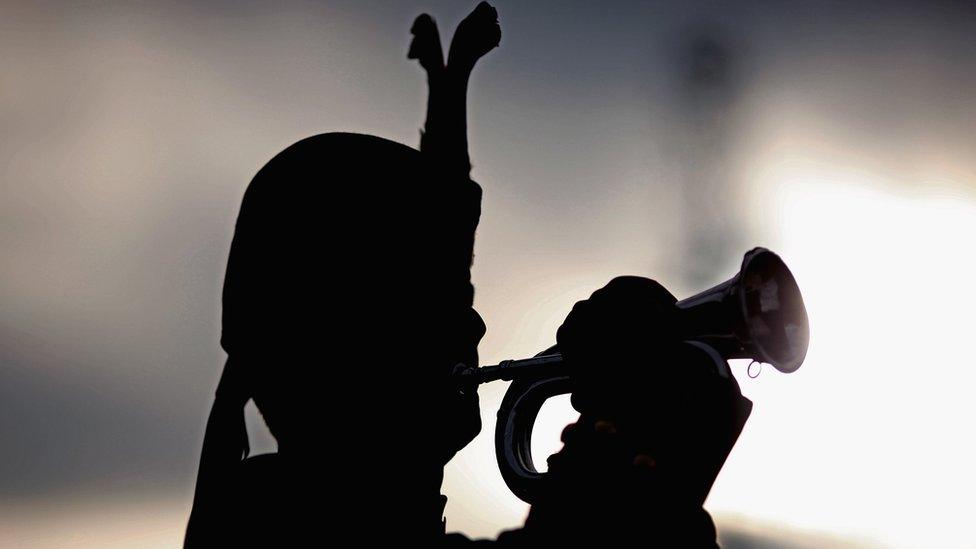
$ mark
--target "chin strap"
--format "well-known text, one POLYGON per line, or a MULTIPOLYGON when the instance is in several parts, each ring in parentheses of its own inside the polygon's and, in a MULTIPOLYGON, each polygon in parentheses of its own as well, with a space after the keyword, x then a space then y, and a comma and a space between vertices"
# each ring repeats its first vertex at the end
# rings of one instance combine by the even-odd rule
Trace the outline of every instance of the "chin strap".
POLYGON ((249 446, 244 415, 244 406, 250 398, 249 384, 246 369, 243 364, 229 357, 222 374, 206 426, 193 504, 184 542, 184 547, 208 546, 217 539, 223 502, 238 464, 249 455, 249 446))

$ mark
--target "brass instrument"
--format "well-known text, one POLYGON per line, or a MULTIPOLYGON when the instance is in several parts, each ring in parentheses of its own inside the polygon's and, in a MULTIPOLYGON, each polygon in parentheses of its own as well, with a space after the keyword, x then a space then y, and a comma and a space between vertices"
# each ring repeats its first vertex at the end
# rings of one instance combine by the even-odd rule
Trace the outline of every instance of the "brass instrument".
MULTIPOLYGON (((745 254, 739 273, 719 285, 676 303, 679 312, 680 332, 688 343, 702 349, 722 363, 727 359, 746 358, 773 365, 779 372, 792 373, 802 365, 808 348, 809 330, 806 309, 794 277, 783 261, 775 253, 763 248, 755 248, 745 254)), ((533 494, 542 476, 534 466, 530 446, 533 426, 541 406, 549 398, 572 391, 571 380, 564 368, 557 347, 552 347, 531 358, 503 361, 496 365, 461 370, 456 374, 460 383, 477 384, 500 380, 512 381, 498 412, 495 436, 496 457, 504 479, 514 495, 532 504, 533 494)))

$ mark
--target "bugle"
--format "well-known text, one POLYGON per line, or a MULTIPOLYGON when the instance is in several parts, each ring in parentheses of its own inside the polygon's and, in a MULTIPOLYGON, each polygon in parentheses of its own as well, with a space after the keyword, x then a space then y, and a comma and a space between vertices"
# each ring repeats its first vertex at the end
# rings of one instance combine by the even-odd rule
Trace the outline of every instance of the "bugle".
MULTIPOLYGON (((730 279, 705 291, 676 303, 681 338, 711 354, 717 360, 747 358, 770 364, 781 372, 790 373, 801 367, 808 348, 809 328, 805 305, 793 275, 778 255, 764 248, 755 248, 745 254, 740 271, 730 279)), ((572 384, 557 347, 551 347, 535 357, 503 361, 495 365, 462 369, 455 374, 459 382, 468 386, 499 380, 512 381, 497 414, 495 437, 496 456, 504 481, 517 497, 531 504, 542 474, 535 469, 531 453, 532 429, 541 406, 549 398, 572 391, 572 384)))

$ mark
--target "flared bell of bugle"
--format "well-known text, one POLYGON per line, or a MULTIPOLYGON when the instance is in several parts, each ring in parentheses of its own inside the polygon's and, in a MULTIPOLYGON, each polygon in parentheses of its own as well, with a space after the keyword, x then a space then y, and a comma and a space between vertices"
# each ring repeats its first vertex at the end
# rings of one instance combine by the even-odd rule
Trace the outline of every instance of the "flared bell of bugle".
POLYGON ((749 358, 772 365, 781 372, 790 373, 798 369, 806 356, 809 340, 809 328, 806 310, 799 288, 790 270, 776 254, 764 248, 755 248, 745 254, 739 273, 730 279, 710 289, 678 302, 680 327, 678 332, 690 340, 699 341, 713 347, 725 358, 749 358))

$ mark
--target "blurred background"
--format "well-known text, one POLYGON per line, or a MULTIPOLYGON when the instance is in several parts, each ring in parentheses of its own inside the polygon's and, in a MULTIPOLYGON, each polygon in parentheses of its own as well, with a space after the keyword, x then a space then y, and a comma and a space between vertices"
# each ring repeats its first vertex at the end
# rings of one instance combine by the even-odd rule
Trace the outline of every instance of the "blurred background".
MULTIPOLYGON (((969 523, 976 508, 974 362, 968 343, 974 331, 976 194, 976 9, 972 2, 703 2, 497 2, 503 45, 480 63, 471 82, 469 126, 474 177, 485 189, 475 260, 476 305, 490 328, 481 348, 484 363, 531 354, 553 343, 556 328, 572 305, 619 273, 655 277, 682 298, 735 274, 744 251, 760 244, 779 252, 797 277, 810 313, 812 343, 805 367, 788 377, 769 368, 754 380, 733 366, 756 410, 707 501, 726 547, 976 547, 969 523)), ((439 1, 201 2, 4 2, 0 26, 0 545, 7 547, 174 547, 181 544, 206 417, 224 356, 218 345, 221 283, 239 200, 252 175, 273 155, 301 137, 333 130, 367 132, 416 146, 427 89, 421 69, 405 58, 412 18, 428 10, 447 34, 475 2, 439 1)), ((506 490, 495 465, 491 435, 504 384, 482 387, 484 433, 450 464, 445 482, 448 528, 483 537, 520 524, 527 508, 506 490)), ((536 430, 539 458, 556 449, 559 429, 574 416, 564 398, 547 406, 536 430)), ((252 409, 249 417, 257 451, 274 449, 252 409)))

